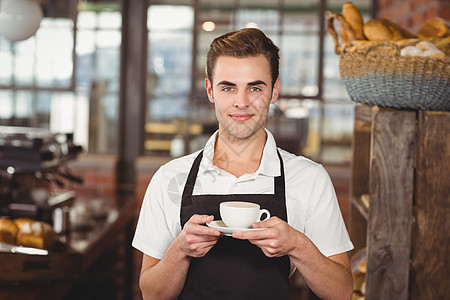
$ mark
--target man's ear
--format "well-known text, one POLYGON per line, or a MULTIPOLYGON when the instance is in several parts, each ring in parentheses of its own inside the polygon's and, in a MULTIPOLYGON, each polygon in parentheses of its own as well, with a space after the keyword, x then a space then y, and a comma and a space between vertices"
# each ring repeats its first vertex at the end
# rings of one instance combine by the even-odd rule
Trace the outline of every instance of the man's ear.
POLYGON ((272 91, 272 95, 271 102, 269 103, 274 104, 277 100, 279 95, 280 87, 280 80, 278 77, 273 87, 272 91))
POLYGON ((211 103, 215 103, 213 94, 212 83, 208 78, 205 78, 205 86, 209 100, 211 103))

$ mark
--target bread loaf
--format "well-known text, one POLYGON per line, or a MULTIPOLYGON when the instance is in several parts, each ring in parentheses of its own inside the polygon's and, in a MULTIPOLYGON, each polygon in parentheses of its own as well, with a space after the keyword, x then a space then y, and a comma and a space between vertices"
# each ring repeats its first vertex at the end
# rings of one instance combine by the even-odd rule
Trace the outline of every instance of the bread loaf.
POLYGON ((16 244, 22 246, 32 247, 42 249, 51 249, 54 243, 55 239, 55 234, 51 226, 44 222, 36 221, 26 222, 26 219, 21 219, 20 222, 21 226, 16 238, 16 244))
POLYGON ((14 220, 14 222, 18 229, 15 244, 21 246, 32 247, 42 249, 50 250, 54 244, 55 238, 55 234, 52 227, 47 223, 26 218, 18 218, 14 220))
POLYGON ((439 38, 434 40, 433 43, 439 50, 446 54, 447 57, 450 57, 450 35, 444 38, 439 38))
POLYGON ((375 41, 393 41, 397 40, 404 39, 416 38, 416 36, 407 30, 402 28, 393 22, 389 20, 385 19, 373 19, 364 24, 363 29, 364 34, 367 39, 375 41))
POLYGON ((393 34, 391 30, 387 24, 384 19, 373 19, 364 24, 363 29, 364 34, 365 36, 368 40, 377 41, 382 41, 393 40, 393 34))
POLYGON ((346 2, 343 4, 342 11, 342 15, 347 21, 352 29, 353 33, 353 35, 349 35, 349 40, 364 40, 365 38, 363 34, 363 27, 364 23, 363 18, 356 6, 351 2, 346 2))
POLYGON ((19 230, 19 231, 23 229, 21 228, 24 228, 24 226, 30 225, 34 222, 36 222, 32 219, 26 218, 16 218, 15 220, 14 218, 14 223, 15 223, 19 230))
POLYGON ((448 26, 444 20, 440 18, 436 17, 435 18, 427 19, 421 27, 418 32, 418 36, 421 38, 438 37, 444 37, 448 35, 448 30, 449 30, 448 26))
POLYGON ((15 223, 11 220, 7 218, 1 218, 0 221, 0 242, 10 244, 15 244, 15 241, 18 230, 18 228, 15 223))

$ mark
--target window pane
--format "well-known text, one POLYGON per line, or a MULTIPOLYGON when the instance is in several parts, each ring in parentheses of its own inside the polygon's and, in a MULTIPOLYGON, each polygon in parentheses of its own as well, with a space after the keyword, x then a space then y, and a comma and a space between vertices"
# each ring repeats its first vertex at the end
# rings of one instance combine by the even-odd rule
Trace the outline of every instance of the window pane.
POLYGON ((280 54, 281 58, 280 63, 280 79, 282 82, 282 93, 295 95, 302 94, 306 96, 315 96, 318 92, 317 82, 318 78, 318 35, 283 35, 280 47, 280 54))
POLYGON ((13 75, 14 81, 17 85, 22 86, 28 86, 32 85, 33 81, 33 71, 35 63, 35 38, 31 38, 15 45, 14 46, 15 53, 15 58, 13 62, 14 66, 14 71, 13 75))
POLYGON ((7 85, 11 84, 11 79, 13 72, 13 56, 11 52, 9 47, 10 43, 0 37, 0 60, 1 64, 0 73, 0 85, 7 85))
POLYGON ((76 106, 77 114, 74 126, 78 134, 74 137, 83 145, 87 145, 88 152, 95 153, 115 153, 117 149, 117 128, 119 93, 121 33, 121 13, 116 11, 80 11, 78 23, 83 30, 78 31, 76 52, 77 56, 77 67, 76 106))
POLYGON ((12 95, 12 91, 4 90, 0 90, 0 108, 1 106, 0 113, 0 118, 1 122, 0 124, 8 124, 3 121, 3 119, 10 119, 13 115, 13 106, 12 95))
POLYGON ((43 87, 69 87, 71 81, 73 70, 72 52, 74 47, 73 42, 73 24, 71 20, 63 19, 45 19, 41 22, 41 26, 36 35, 36 64, 35 77, 37 85, 43 87))
POLYGON ((77 17, 77 27, 82 30, 83 29, 87 29, 94 30, 97 26, 97 13, 93 11, 83 11, 79 13, 77 17))
POLYGON ((192 7, 186 6, 159 5, 158 5, 154 5, 149 7, 148 14, 148 26, 149 30, 169 30, 192 29, 193 27, 193 21, 194 13, 192 7))
POLYGON ((100 28, 116 29, 120 29, 122 20, 121 18, 121 14, 120 14, 116 12, 100 12, 99 14, 98 23, 100 28))
POLYGON ((236 14, 236 29, 239 29, 247 27, 256 27, 262 30, 267 34, 273 32, 277 32, 279 28, 279 20, 280 16, 277 10, 273 9, 239 9, 236 14))
POLYGON ((190 89, 192 41, 192 37, 191 33, 157 33, 149 33, 149 72, 154 78, 153 82, 154 86, 151 86, 151 92, 156 95, 167 94, 184 94, 189 93, 190 89))

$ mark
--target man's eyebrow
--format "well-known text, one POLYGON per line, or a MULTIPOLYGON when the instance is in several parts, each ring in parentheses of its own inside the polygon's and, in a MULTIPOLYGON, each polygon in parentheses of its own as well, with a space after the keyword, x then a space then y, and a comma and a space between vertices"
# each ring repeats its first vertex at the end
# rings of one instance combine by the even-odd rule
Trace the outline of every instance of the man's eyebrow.
POLYGON ((267 85, 264 81, 261 80, 257 80, 252 82, 247 83, 248 86, 259 85, 264 85, 268 86, 267 85))
POLYGON ((217 86, 221 85, 232 86, 236 86, 236 84, 225 80, 226 81, 222 81, 217 84, 217 86))
MULTIPOLYGON (((267 85, 264 81, 260 80, 255 80, 257 81, 254 81, 247 83, 247 86, 262 85, 267 85)), ((226 80, 225 80, 218 83, 217 86, 221 85, 232 86, 236 86, 236 84, 226 80)))

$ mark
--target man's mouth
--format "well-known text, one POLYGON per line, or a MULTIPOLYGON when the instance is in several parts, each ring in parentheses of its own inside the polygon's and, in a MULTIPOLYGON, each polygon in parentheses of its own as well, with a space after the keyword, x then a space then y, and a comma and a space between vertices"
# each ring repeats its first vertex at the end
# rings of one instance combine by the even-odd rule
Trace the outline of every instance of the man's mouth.
POLYGON ((251 114, 230 114, 229 117, 235 121, 246 121, 252 118, 254 116, 251 114))

